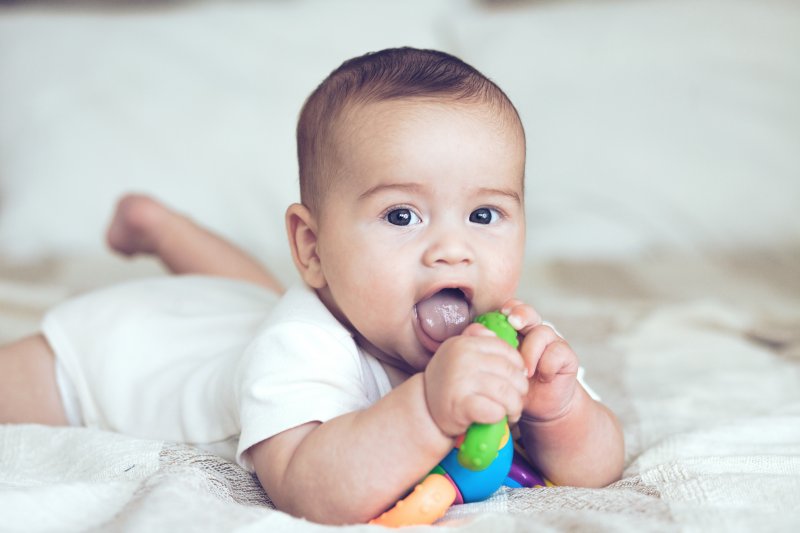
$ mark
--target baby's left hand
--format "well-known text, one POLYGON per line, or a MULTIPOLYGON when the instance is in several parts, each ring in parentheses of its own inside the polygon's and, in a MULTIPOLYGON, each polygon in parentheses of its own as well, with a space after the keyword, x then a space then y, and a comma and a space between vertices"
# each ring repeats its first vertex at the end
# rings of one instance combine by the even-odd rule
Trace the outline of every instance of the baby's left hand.
POLYGON ((523 402, 523 416, 530 420, 543 422, 556 419, 564 415, 569 410, 578 386, 577 375, 579 365, 577 356, 566 341, 562 338, 549 326, 542 324, 541 317, 532 307, 518 300, 510 300, 502 306, 502 312, 509 318, 509 322, 523 337, 519 349, 524 361, 530 383, 528 392, 523 402))

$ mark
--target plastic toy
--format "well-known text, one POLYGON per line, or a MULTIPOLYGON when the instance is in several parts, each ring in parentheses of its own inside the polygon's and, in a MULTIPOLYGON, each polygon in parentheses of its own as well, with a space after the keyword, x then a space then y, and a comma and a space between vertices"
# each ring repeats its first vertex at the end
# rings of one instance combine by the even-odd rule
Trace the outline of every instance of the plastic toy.
MULTIPOLYGON (((458 439, 455 447, 409 494, 380 516, 369 523, 393 527, 426 524, 430 524, 442 517, 451 505, 480 501, 490 497, 500 486, 519 487, 545 486, 549 483, 536 473, 522 456, 515 451, 506 418, 494 424, 473 424, 462 438, 458 439)), ((494 332, 514 348, 518 347, 517 333, 500 312, 490 312, 475 318, 478 322, 494 332)))

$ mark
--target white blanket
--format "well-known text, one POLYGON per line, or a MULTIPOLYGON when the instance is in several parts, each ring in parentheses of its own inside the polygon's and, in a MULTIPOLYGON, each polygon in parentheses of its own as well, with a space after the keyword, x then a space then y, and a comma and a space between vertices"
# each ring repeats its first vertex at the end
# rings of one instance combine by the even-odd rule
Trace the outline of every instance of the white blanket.
MULTIPOLYGON (((522 286, 577 348, 592 384, 618 414, 625 428, 627 460, 623 480, 603 489, 558 488, 502 490, 486 502, 454 507, 439 524, 464 532, 519 530, 543 531, 600 530, 796 531, 800 526, 800 348, 800 307, 797 303, 796 260, 792 254, 771 260, 772 278, 766 278, 745 259, 688 263, 683 258, 617 265, 556 263, 530 266, 522 286), (695 292, 694 284, 705 286, 704 298, 686 296, 695 292)), ((237 466, 198 450, 171 443, 139 440, 91 429, 0 425, 0 530, 5 531, 274 531, 323 531, 323 527, 274 510, 255 479, 237 466)), ((0 324, 12 324, 14 319, 35 329, 36 311, 97 276, 97 271, 64 266, 47 272, 50 282, 19 281, 7 271, 0 292, 0 324), (77 272, 64 278, 52 273, 77 272)), ((371 526, 355 525, 340 529, 357 532, 371 526)))

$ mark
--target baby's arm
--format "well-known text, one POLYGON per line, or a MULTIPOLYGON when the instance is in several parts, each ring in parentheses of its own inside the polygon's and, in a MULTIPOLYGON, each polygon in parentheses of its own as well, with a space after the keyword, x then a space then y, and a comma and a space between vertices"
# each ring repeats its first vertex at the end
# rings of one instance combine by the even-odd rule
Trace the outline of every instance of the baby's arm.
POLYGON ((202 274, 232 278, 253 282, 279 293, 284 292, 281 283, 262 265, 244 251, 222 237, 199 225, 189 218, 171 209, 153 198, 144 195, 128 194, 119 201, 106 235, 106 240, 111 248, 124 255, 148 254, 158 257, 171 272, 177 274, 202 274))
POLYGON ((421 479, 453 446, 454 440, 441 432, 429 414, 425 400, 423 375, 418 373, 367 409, 346 414, 324 423, 312 422, 283 432, 252 447, 250 454, 260 481, 270 497, 279 509, 316 522, 338 524, 365 522, 378 515, 402 496, 406 489, 421 479))
POLYGON ((449 340, 439 349, 424 373, 416 374, 367 409, 342 415, 324 423, 312 422, 283 432, 250 448, 249 452, 260 481, 279 509, 323 523, 345 523, 364 522, 377 516, 404 495, 405 491, 423 478, 453 447, 455 437, 464 432, 472 422, 495 422, 508 413, 511 419, 518 418, 522 405, 521 396, 528 389, 521 361, 516 351, 477 324, 463 335, 449 340))
POLYGON ((603 487, 619 479, 623 468, 624 446, 621 428, 615 416, 605 405, 592 399, 577 381, 578 359, 571 347, 551 327, 541 324, 541 320, 532 308, 518 302, 512 302, 504 309, 516 317, 510 319, 525 337, 520 348, 531 380, 519 426, 525 448, 531 459, 548 479, 559 485, 603 487))

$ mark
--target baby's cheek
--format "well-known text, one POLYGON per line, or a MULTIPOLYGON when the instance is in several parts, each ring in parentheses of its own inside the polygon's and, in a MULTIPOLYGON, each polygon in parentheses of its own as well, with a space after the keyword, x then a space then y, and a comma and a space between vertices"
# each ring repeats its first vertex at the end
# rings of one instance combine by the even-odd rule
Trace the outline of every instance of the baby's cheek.
POLYGON ((498 306, 515 297, 519 282, 521 267, 511 260, 501 265, 492 272, 490 282, 492 285, 492 293, 498 301, 498 306))

